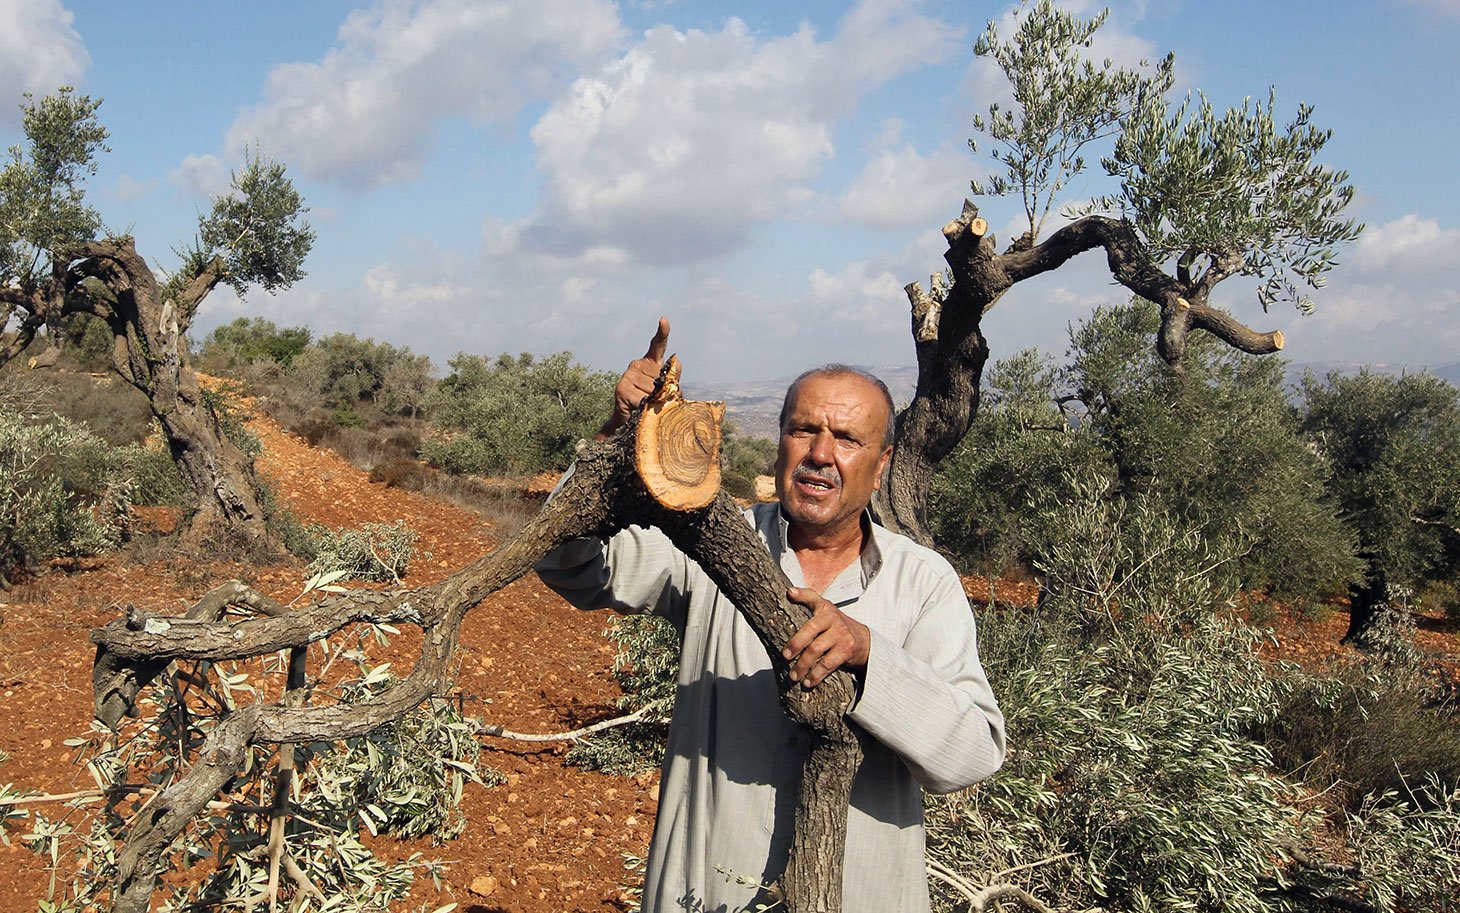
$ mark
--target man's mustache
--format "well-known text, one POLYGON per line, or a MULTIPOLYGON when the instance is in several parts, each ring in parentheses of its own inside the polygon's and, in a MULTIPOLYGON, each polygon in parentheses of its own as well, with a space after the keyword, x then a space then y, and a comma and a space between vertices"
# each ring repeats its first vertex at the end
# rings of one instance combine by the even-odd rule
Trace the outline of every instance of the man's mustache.
POLYGON ((803 478, 813 478, 830 484, 836 487, 840 487, 842 480, 839 472, 835 466, 818 467, 804 463, 793 469, 792 478, 793 483, 803 478))

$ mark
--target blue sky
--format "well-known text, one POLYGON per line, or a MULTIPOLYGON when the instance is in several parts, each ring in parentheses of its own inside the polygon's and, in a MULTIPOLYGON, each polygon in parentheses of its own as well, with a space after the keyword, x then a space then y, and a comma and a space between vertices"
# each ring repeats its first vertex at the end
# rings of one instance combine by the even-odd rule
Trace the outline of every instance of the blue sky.
MULTIPOLYGON (((828 360, 899 366, 914 361, 902 286, 942 266, 940 225, 957 213, 970 181, 990 166, 968 152, 969 120, 1002 90, 970 48, 987 19, 1008 17, 1009 4, 864 0, 860 3, 622 2, 607 0, 417 0, 221 3, 0 0, 0 142, 17 142, 19 97, 69 83, 105 100, 100 113, 112 136, 89 195, 112 229, 135 233, 140 250, 162 269, 249 147, 284 161, 310 206, 318 238, 304 282, 278 295, 216 293, 204 305, 194 335, 244 314, 327 333, 343 330, 413 347, 443 367, 452 354, 570 350, 593 366, 613 370, 641 352, 658 314, 668 313, 691 380, 768 379, 828 360)), ((1283 329, 1291 359, 1421 365, 1460 362, 1460 296, 1446 269, 1460 258, 1460 194, 1450 161, 1460 142, 1454 87, 1460 86, 1460 0, 1280 3, 1150 0, 1115 4, 1097 50, 1124 62, 1176 52, 1180 92, 1200 88, 1223 108, 1276 88, 1281 118, 1307 100, 1334 136, 1322 160, 1350 171, 1365 235, 1346 250, 1309 318, 1285 308, 1263 315, 1250 288, 1227 282, 1217 300, 1258 329, 1283 329)), ((1061 354, 1067 324, 1126 295, 1111 286, 1095 253, 1013 290, 984 321, 995 358, 1031 345, 1061 354)), ((979 201, 999 237, 1017 235, 1012 201, 979 201)), ((1071 202, 1109 188, 1098 173, 1070 188, 1071 202)))

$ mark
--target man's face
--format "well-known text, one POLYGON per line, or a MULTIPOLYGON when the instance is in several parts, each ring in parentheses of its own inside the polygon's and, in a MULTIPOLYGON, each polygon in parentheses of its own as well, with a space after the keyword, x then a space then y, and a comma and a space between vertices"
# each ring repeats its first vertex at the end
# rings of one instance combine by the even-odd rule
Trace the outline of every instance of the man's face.
POLYGON ((858 524, 860 515, 880 485, 882 472, 892 450, 884 443, 889 414, 882 394, 872 383, 853 373, 808 376, 793 392, 781 430, 776 467, 776 487, 785 515, 804 532, 817 534, 838 533, 858 524))

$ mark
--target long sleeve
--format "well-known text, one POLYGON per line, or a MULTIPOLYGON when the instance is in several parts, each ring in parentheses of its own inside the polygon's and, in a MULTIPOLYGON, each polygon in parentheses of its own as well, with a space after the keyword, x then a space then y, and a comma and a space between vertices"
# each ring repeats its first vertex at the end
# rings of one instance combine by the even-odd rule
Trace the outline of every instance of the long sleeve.
POLYGON ((657 529, 632 526, 615 535, 606 543, 593 539, 572 540, 551 552, 536 564, 535 569, 544 583, 577 607, 583 609, 607 608, 625 614, 656 614, 667 618, 680 630, 684 629, 688 601, 685 592, 688 559, 657 529))
MULTIPOLYGON (((1005 749, 1003 718, 979 661, 973 614, 956 574, 948 567, 936 580, 901 643, 873 625, 871 648, 860 695, 848 717, 899 756, 925 788, 938 793, 957 791, 991 775, 1002 765, 1005 749)), ((917 569, 925 574, 933 571, 924 564, 917 569)))

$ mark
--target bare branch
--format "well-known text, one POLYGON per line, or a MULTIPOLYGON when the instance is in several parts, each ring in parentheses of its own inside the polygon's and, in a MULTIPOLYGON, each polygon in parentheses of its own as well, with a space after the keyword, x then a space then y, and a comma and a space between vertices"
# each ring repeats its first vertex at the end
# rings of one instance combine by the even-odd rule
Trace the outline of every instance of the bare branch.
POLYGON ((526 742, 544 742, 577 740, 601 731, 626 725, 643 720, 647 712, 647 708, 642 708, 629 714, 562 733, 534 734, 520 733, 506 729, 499 725, 483 725, 476 731, 482 735, 526 742))

